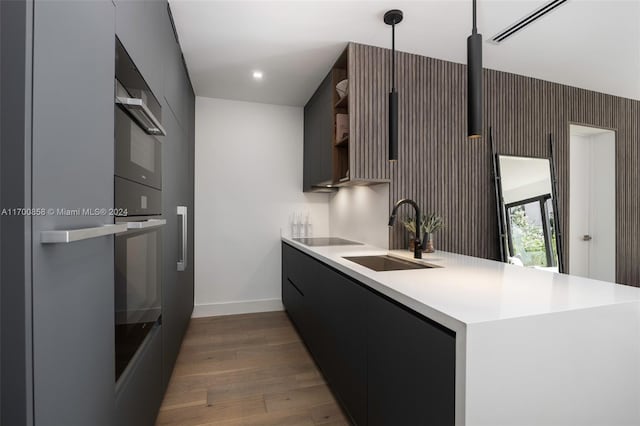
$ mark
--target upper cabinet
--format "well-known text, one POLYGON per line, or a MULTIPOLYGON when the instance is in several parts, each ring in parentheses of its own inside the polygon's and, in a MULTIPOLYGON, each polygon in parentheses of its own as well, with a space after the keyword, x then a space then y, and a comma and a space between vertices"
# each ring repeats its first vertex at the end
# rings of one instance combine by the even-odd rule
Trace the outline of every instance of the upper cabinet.
POLYGON ((165 68, 164 79, 164 96, 173 111, 180 126, 186 131, 188 127, 189 103, 193 101, 193 92, 187 74, 186 67, 183 62, 181 50, 177 42, 172 36, 173 41, 166 45, 168 60, 165 68))
POLYGON ((304 156, 303 187, 304 191, 319 191, 333 183, 332 166, 332 146, 330 142, 332 137, 332 116, 333 112, 331 100, 333 90, 331 73, 323 81, 304 108, 304 156))
POLYGON ((155 0, 115 0, 116 8, 116 34, 140 71, 156 97, 160 99, 164 96, 163 79, 164 68, 167 62, 166 45, 173 37, 171 24, 169 19, 167 2, 155 0))
POLYGON ((389 165, 387 160, 387 115, 388 71, 385 66, 378 69, 367 68, 371 53, 366 46, 350 43, 340 56, 317 90, 305 106, 304 113, 304 191, 325 191, 342 186, 375 184, 389 181, 389 165))
POLYGON ((183 129, 187 129, 189 125, 189 103, 193 101, 193 93, 180 47, 168 3, 161 0, 115 0, 116 8, 116 34, 140 71, 153 93, 159 101, 164 97, 167 101, 183 129))

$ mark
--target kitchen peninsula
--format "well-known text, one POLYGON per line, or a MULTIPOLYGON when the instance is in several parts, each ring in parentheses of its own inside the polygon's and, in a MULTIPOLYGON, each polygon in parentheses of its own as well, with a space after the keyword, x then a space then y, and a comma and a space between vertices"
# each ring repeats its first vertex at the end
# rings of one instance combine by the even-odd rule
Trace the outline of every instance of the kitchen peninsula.
POLYGON ((296 327, 349 415, 359 424, 373 424, 401 416, 408 422, 453 422, 457 425, 565 425, 640 424, 640 289, 632 287, 522 267, 444 252, 426 254, 421 262, 429 268, 378 272, 353 262, 344 257, 389 255, 413 261, 410 252, 402 250, 389 251, 366 245, 310 246, 283 236, 283 302, 296 327), (395 329, 396 321, 407 322, 395 329))

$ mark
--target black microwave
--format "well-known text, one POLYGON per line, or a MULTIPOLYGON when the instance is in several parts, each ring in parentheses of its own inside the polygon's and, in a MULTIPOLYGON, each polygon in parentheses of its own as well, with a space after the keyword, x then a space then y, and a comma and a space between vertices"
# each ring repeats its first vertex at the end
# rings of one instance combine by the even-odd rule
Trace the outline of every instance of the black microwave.
POLYGON ((115 175, 160 190, 162 185, 161 171, 162 163, 161 141, 157 138, 166 134, 161 122, 161 106, 121 43, 116 39, 115 112, 115 175))
POLYGON ((160 190, 162 186, 162 151, 161 142, 155 137, 144 132, 139 125, 128 116, 120 107, 116 106, 115 111, 115 175, 160 190))

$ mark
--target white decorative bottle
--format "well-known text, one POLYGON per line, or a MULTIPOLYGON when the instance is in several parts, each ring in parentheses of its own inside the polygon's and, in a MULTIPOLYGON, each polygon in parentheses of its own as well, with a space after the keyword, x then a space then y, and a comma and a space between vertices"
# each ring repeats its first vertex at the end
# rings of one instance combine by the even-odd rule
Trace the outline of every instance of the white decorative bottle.
POLYGON ((305 236, 310 239, 313 235, 313 227, 311 221, 310 213, 307 210, 305 220, 305 236))
POLYGON ((291 225, 291 234, 292 238, 298 238, 299 236, 298 223, 297 211, 292 214, 291 225))

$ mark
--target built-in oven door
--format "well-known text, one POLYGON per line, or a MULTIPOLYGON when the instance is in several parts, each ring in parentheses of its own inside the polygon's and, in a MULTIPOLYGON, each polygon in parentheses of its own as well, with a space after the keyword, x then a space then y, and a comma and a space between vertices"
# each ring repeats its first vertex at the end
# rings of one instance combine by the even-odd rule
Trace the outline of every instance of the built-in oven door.
POLYGON ((161 142, 155 137, 144 132, 139 125, 124 112, 122 108, 115 106, 115 175, 149 186, 160 189, 162 184, 161 169, 162 160, 161 155, 161 142))
POLYGON ((115 223, 127 223, 128 231, 117 234, 115 238, 115 322, 116 356, 116 380, 120 377, 151 329, 161 318, 162 299, 161 295, 162 245, 163 228, 166 221, 157 216, 152 217, 117 218, 115 223))

